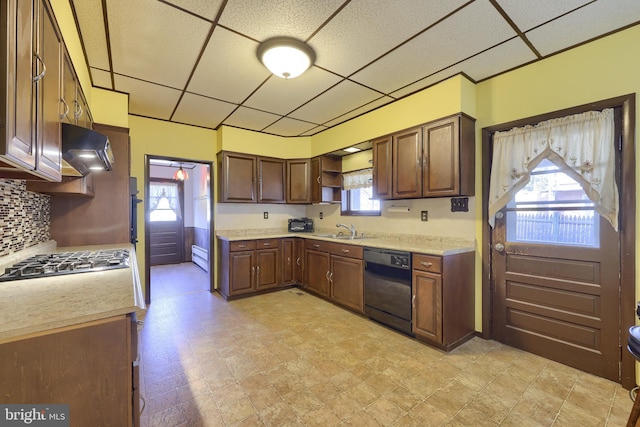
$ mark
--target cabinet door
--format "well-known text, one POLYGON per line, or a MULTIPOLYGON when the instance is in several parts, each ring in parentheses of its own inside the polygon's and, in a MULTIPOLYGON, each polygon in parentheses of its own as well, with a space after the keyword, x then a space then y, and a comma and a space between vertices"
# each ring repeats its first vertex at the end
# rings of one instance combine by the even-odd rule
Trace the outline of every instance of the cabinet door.
POLYGON ((0 71, 0 76, 4 76, 7 80, 7 89, 6 98, 0 101, 6 103, 6 109, 7 123, 6 136, 0 139, 4 143, 1 154, 8 159, 26 169, 34 170, 36 165, 35 110, 33 106, 35 99, 35 85, 33 81, 33 66, 35 46, 33 44, 34 30, 34 1, 15 1, 2 2, 2 9, 7 8, 8 13, 4 16, 0 13, 3 25, 0 31, 7 31, 7 41, 6 62, 7 75, 0 71))
POLYGON ((393 198, 417 198, 422 197, 422 128, 415 128, 393 135, 392 147, 393 171, 393 187, 392 192, 393 198))
POLYGON ((218 164, 219 170, 219 197, 222 202, 255 203, 257 200, 255 188, 256 186, 256 157, 254 156, 237 153, 222 152, 219 156, 219 160, 218 164))
POLYGON ((304 285, 306 284, 305 271, 305 241, 302 239, 295 239, 294 245, 295 261, 295 281, 297 284, 304 285))
POLYGON ((331 256, 331 263, 330 283, 331 287, 331 298, 338 303, 362 313, 363 311, 363 261, 359 259, 348 258, 339 256, 331 256))
POLYGON ((287 203, 311 203, 311 168, 310 159, 297 159, 293 160, 287 160, 287 203))
POLYGON ((282 159, 257 157, 258 177, 258 202, 263 203, 285 203, 286 199, 285 189, 286 173, 286 161, 282 159))
POLYGON ((281 254, 280 258, 281 262, 281 278, 280 283, 283 285, 289 285, 295 283, 295 271, 294 248, 294 239, 282 239, 280 243, 280 248, 281 254))
POLYGON ((93 129, 93 120, 86 101, 79 85, 79 83, 77 87, 76 102, 76 108, 74 114, 76 121, 77 125, 86 128, 93 129))
POLYGON ((413 270, 413 332, 417 337, 431 341, 438 344, 442 344, 442 280, 440 275, 413 270))
POLYGON ((76 109, 76 80, 71 61, 67 54, 64 53, 62 75, 62 94, 63 110, 61 113, 61 120, 72 125, 76 123, 76 119, 74 114, 76 109))
POLYGON ((232 296, 254 292, 256 288, 254 280, 255 274, 255 265, 254 258, 255 251, 231 252, 229 258, 229 296, 232 296))
POLYGON ((323 296, 329 296, 329 290, 330 256, 328 253, 310 250, 306 250, 306 257, 305 267, 306 271, 306 284, 307 288, 323 296))
MULTIPOLYGON (((36 169, 41 176, 59 182, 61 178, 61 129, 60 114, 62 109, 61 102, 62 39, 57 30, 55 19, 45 0, 39 2, 38 24, 39 32, 37 49, 40 59, 35 62, 46 64, 46 71, 43 77, 36 82, 37 101, 36 106, 36 123, 37 147, 38 151, 36 169)), ((38 64, 35 69, 40 70, 42 64, 38 64)))
POLYGON ((373 186, 374 198, 381 199, 388 199, 392 197, 392 140, 391 135, 383 138, 373 141, 373 186))
POLYGON ((454 196, 460 194, 459 145, 459 118, 455 117, 436 122, 424 127, 423 160, 423 193, 424 197, 433 196, 454 196))
POLYGON ((311 158, 311 199, 313 203, 319 203, 322 201, 321 180, 321 163, 319 157, 311 158))
POLYGON ((256 278, 256 289, 260 290, 273 288, 278 286, 278 248, 257 250, 255 255, 256 257, 256 268, 255 272, 256 278))

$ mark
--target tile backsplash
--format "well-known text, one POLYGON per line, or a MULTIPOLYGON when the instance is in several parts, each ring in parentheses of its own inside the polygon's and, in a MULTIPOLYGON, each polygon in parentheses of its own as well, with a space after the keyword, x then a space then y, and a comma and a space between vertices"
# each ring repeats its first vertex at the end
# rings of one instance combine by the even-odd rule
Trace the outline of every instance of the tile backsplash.
POLYGON ((0 179, 0 228, 1 232, 0 251, 0 256, 8 255, 12 253, 21 251, 37 244, 50 240, 50 196, 26 191, 26 181, 20 180, 14 180, 0 179))

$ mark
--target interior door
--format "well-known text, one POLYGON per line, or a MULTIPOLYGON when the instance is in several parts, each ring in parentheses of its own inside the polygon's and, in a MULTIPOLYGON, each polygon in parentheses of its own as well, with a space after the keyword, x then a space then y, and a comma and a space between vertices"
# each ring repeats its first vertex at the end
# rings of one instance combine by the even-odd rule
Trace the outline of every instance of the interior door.
POLYGON ((150 180, 150 193, 151 209, 149 213, 150 247, 150 265, 157 265, 179 263, 183 262, 184 232, 182 209, 182 182, 157 180, 150 180))
POLYGON ((493 338, 504 343, 614 381, 619 381, 620 347, 619 343, 620 263, 619 235, 610 224, 596 213, 580 186, 545 159, 533 172, 531 181, 496 217, 496 225, 492 233, 493 321, 493 338))

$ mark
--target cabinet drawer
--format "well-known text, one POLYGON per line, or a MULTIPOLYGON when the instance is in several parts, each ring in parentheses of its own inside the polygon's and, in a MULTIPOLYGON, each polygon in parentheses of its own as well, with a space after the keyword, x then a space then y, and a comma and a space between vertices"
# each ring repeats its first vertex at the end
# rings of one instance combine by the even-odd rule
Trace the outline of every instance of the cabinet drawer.
POLYGON ((278 248, 279 246, 279 239, 260 239, 255 241, 255 248, 258 250, 263 249, 278 248))
POLYGON ((233 241, 229 242, 229 250, 230 252, 237 251, 254 250, 255 248, 255 241, 249 240, 245 241, 233 241))
POLYGON ((335 243, 320 240, 310 239, 305 239, 305 248, 314 250, 328 252, 334 252, 339 245, 335 243))
POLYGON ((363 257, 363 246, 351 245, 339 244, 335 244, 331 251, 335 255, 353 258, 362 259, 363 257))
POLYGON ((442 273, 442 258, 438 256, 434 256, 419 254, 413 254, 413 269, 417 270, 426 271, 434 273, 442 273))

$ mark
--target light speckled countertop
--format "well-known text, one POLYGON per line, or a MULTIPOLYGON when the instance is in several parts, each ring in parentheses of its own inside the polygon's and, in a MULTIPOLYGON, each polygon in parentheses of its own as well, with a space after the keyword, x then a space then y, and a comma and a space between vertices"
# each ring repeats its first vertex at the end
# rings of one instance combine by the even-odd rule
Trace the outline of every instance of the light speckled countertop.
POLYGON ((353 240, 316 236, 320 234, 333 234, 341 231, 334 229, 317 229, 312 233, 295 233, 280 229, 258 229, 254 230, 216 230, 217 237, 224 240, 233 241, 254 239, 273 238, 300 237, 362 246, 405 251, 442 256, 475 251, 475 239, 467 239, 398 234, 376 233, 364 233, 366 238, 353 240))
MULTIPOLYGON (((58 328, 135 312, 141 317, 145 309, 145 305, 133 246, 129 244, 55 248, 55 241, 52 247, 50 243, 42 245, 38 248, 20 252, 23 259, 38 253, 93 250, 121 248, 130 250, 130 267, 96 272, 89 272, 65 275, 0 282, 0 342, 9 341, 22 336, 58 328)), ((0 261, 0 266, 10 265, 14 262, 3 257, 0 261)), ((11 256, 14 261, 17 256, 11 256)))

